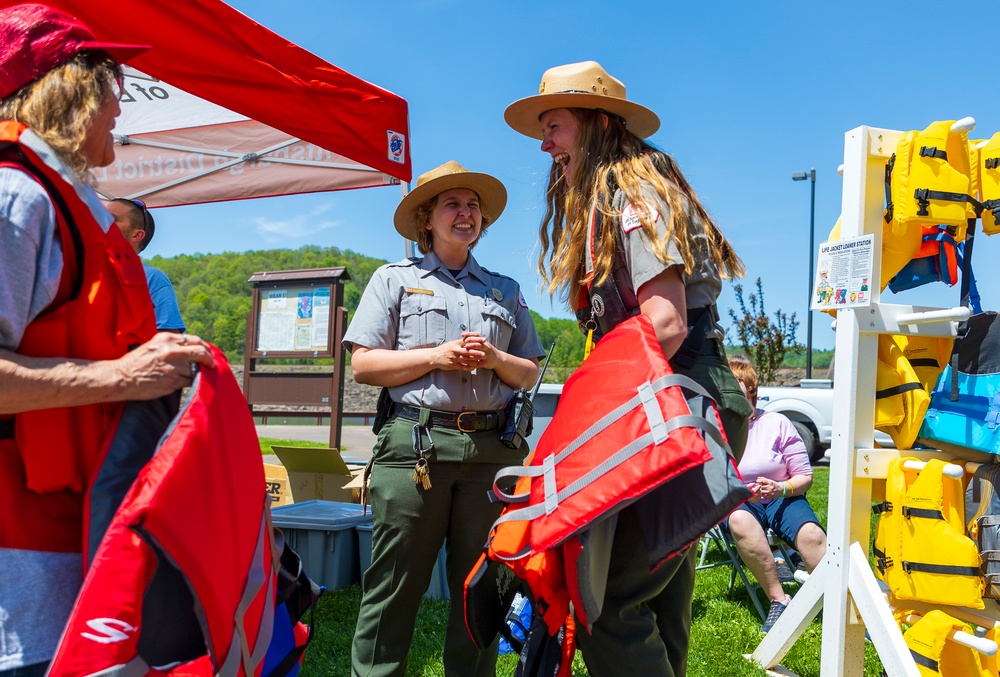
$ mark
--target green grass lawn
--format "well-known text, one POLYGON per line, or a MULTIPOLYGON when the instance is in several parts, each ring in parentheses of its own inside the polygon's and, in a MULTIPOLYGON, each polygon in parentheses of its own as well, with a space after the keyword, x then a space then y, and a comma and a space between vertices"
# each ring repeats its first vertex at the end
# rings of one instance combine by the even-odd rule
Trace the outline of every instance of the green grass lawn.
MULTIPOLYGON (((728 589, 730 567, 719 567, 698 571, 693 604, 693 621, 688 671, 689 677, 734 677, 766 675, 764 671, 741 657, 753 652, 763 636, 759 630, 760 620, 744 588, 738 583, 732 590, 728 589)), ((361 596, 360 587, 354 586, 345 589, 326 592, 319 605, 313 642, 308 651, 303 673, 304 677, 324 677, 350 674, 350 647, 361 596)), ((444 676, 441 658, 449 601, 424 599, 420 609, 406 673, 407 677, 444 676)), ((813 621, 782 662, 784 666, 802 677, 817 677, 820 673, 821 619, 813 621)), ((814 485, 809 494, 810 501, 822 522, 826 523, 829 468, 815 468, 814 485)), ((870 643, 866 648, 865 677, 879 677, 882 667, 870 643)), ((513 676, 516 661, 513 655, 501 655, 497 675, 501 677, 513 676)), ((573 666, 574 677, 588 674, 579 652, 573 666)))
POLYGON ((328 445, 323 443, 298 440, 290 440, 262 437, 259 439, 262 455, 273 455, 272 446, 310 447, 321 448, 328 448, 328 445))

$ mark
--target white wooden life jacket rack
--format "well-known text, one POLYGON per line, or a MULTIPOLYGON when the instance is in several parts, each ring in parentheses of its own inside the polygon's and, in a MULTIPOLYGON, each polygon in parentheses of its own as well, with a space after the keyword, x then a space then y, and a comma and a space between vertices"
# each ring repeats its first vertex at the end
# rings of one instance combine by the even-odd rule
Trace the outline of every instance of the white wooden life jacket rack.
MULTIPOLYGON (((885 479, 890 459, 904 455, 924 460, 954 457, 937 451, 875 449, 873 434, 878 336, 884 334, 955 337, 958 322, 970 316, 967 308, 939 308, 881 303, 877 285, 872 285, 872 306, 837 311, 833 425, 831 446, 828 518, 828 545, 826 557, 804 582, 791 603, 749 658, 772 671, 822 608, 823 612, 821 677, 862 677, 866 630, 889 677, 920 677, 880 583, 876 578, 868 561, 873 480, 885 479)), ((862 126, 845 133, 841 235, 844 239, 872 233, 875 238, 871 280, 880 280, 884 202, 885 164, 895 149, 902 132, 862 126)), ((940 607, 907 601, 907 608, 919 614, 937 607, 957 618, 981 626, 992 627, 1000 618, 996 605, 987 601, 986 611, 940 607)), ((997 459, 969 452, 968 458, 991 463, 997 459)), ((984 653, 997 650, 994 643, 976 645, 984 653)), ((967 131, 975 126, 972 120, 959 121, 967 131)))

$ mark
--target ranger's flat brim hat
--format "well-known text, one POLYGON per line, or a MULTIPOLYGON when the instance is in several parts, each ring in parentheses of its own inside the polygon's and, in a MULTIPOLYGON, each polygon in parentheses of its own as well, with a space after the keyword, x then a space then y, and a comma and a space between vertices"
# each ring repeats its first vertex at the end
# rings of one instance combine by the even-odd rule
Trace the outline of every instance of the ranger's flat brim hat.
POLYGON ((506 206, 507 192, 503 184, 497 179, 487 174, 468 171, 455 161, 450 161, 418 177, 416 185, 400 202, 395 211, 394 224, 397 231, 406 238, 415 242, 419 226, 416 221, 416 211, 421 204, 444 192, 459 188, 471 190, 479 196, 481 214, 488 218, 491 224, 497 220, 506 206))
POLYGON ((640 138, 651 136, 659 129, 660 122, 658 117, 652 110, 626 99, 626 89, 623 83, 610 75, 595 61, 587 61, 549 68, 543 75, 538 95, 521 99, 508 106, 504 114, 505 120, 511 128, 527 136, 538 139, 543 139, 540 117, 545 111, 563 108, 582 108, 606 111, 623 119, 628 130, 640 138))

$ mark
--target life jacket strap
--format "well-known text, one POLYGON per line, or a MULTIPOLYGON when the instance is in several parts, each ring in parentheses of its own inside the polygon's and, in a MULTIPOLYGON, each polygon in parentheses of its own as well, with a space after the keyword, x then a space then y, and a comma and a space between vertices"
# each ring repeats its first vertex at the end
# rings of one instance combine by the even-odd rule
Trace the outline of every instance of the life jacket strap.
POLYGON ((967 576, 979 578, 981 574, 979 567, 971 567, 951 565, 944 565, 930 564, 906 561, 901 562, 902 569, 908 574, 913 572, 924 573, 930 573, 959 576, 967 576))
POLYGON ((916 214, 919 216, 930 216, 928 209, 931 200, 958 202, 968 202, 978 209, 980 208, 980 203, 970 196, 964 194, 944 191, 937 191, 924 188, 919 188, 914 190, 914 198, 918 201, 919 208, 916 214))
POLYGON ((891 223, 893 216, 893 204, 891 192, 891 178, 897 154, 893 153, 886 165, 885 172, 884 190, 885 194, 886 210, 884 216, 885 223, 891 223))
POLYGON ((940 150, 936 147, 921 146, 919 153, 920 157, 931 157, 946 161, 948 160, 947 152, 943 150, 940 150))
MULTIPOLYGON (((990 211, 995 219, 1000 221, 1000 199, 990 199, 992 200, 987 200, 981 203, 983 208, 990 211)), ((1000 161, 1000 158, 995 159, 1000 161)))
POLYGON ((923 388, 923 385, 919 382, 911 382, 902 384, 892 387, 876 391, 875 396, 876 400, 890 397, 914 390, 918 390, 923 388))
POLYGON ((903 506, 901 511, 904 517, 908 519, 915 517, 929 519, 945 520, 941 511, 918 508, 914 508, 909 506, 903 506))
POLYGON ((874 504, 872 507, 872 514, 878 515, 884 512, 891 512, 893 507, 892 503, 887 501, 883 501, 880 503, 874 504))
POLYGON ((938 673, 940 672, 939 666, 938 662, 911 649, 910 650, 911 656, 917 664, 938 673))
POLYGON ((893 565, 893 561, 891 558, 887 557, 885 552, 873 546, 872 550, 875 557, 876 565, 880 573, 884 575, 887 568, 891 567, 893 565))
POLYGON ((983 515, 979 520, 980 526, 988 526, 990 527, 1000 525, 1000 515, 983 515))

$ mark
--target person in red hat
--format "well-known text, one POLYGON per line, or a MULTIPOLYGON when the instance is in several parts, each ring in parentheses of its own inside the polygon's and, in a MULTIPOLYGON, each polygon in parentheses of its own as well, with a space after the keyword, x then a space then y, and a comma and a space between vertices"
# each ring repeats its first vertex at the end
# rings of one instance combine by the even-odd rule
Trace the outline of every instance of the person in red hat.
MULTIPOLYGON (((144 52, 148 47, 99 41, 85 25, 63 12, 36 3, 0 8, 0 572, 0 677, 44 675, 83 577, 85 497, 99 467, 103 446, 114 430, 126 400, 153 400, 191 383, 194 364, 211 365, 210 352, 196 336, 158 333, 141 263, 97 197, 89 170, 114 161, 113 129, 119 110, 121 63, 144 52)), ((116 626, 95 624, 96 641, 114 641, 116 626)))

